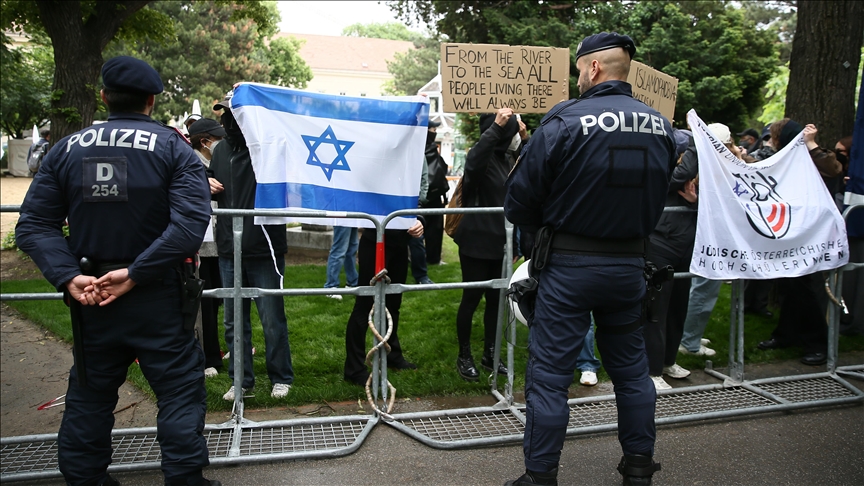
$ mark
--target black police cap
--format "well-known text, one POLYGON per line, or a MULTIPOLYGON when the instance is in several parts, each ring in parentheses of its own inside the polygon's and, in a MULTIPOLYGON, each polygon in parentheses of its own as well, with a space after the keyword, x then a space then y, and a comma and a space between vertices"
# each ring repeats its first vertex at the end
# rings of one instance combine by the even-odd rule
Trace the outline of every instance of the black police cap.
POLYGON ((101 72, 104 87, 112 91, 154 94, 163 93, 163 84, 159 75, 149 64, 142 60, 128 56, 119 56, 108 60, 103 64, 101 72))
POLYGON ((431 128, 436 128, 440 126, 442 122, 429 119, 428 123, 428 127, 431 128))
POLYGON ((615 32, 602 32, 586 37, 577 47, 577 59, 584 55, 600 51, 618 47, 625 49, 629 54, 631 60, 636 52, 636 48, 632 39, 628 36, 619 34, 615 32))
POLYGON ((190 136, 202 133, 207 133, 211 135, 222 137, 226 137, 226 132, 220 124, 214 120, 203 118, 191 124, 188 130, 190 136))
POLYGON ((759 132, 752 128, 749 128, 739 133, 737 133, 737 136, 741 137, 746 136, 751 136, 755 139, 759 139, 761 137, 760 136, 759 132))

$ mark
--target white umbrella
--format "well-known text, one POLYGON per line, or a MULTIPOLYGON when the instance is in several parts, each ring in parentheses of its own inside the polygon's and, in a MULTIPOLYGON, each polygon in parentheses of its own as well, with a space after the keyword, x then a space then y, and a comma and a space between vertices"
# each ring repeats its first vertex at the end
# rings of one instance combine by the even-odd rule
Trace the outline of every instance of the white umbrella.
POLYGON ((38 137, 39 133, 38 128, 36 124, 33 125, 32 134, 32 138, 34 141, 38 140, 38 137))
POLYGON ((197 99, 193 101, 192 114, 195 115, 201 116, 201 112, 199 100, 198 101, 197 99))

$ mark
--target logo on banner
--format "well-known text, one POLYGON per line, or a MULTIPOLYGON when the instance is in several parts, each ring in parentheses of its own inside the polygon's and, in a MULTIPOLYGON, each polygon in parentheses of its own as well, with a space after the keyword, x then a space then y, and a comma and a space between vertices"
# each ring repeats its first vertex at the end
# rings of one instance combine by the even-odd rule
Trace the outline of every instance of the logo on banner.
POLYGON ((767 177, 757 171, 753 174, 733 174, 738 180, 732 189, 738 198, 747 200, 744 204, 748 220, 752 228, 761 236, 771 239, 781 239, 786 235, 790 227, 791 219, 791 205, 783 200, 776 190, 777 182, 773 177, 767 177))
POLYGON ((328 125, 324 132, 318 137, 307 135, 302 135, 304 142, 309 150, 309 154, 306 164, 320 167, 329 181, 330 181, 334 170, 350 171, 345 155, 355 142, 338 140, 331 126, 328 125), (335 149, 336 155, 332 161, 324 163, 316 152, 322 144, 331 144, 335 149))

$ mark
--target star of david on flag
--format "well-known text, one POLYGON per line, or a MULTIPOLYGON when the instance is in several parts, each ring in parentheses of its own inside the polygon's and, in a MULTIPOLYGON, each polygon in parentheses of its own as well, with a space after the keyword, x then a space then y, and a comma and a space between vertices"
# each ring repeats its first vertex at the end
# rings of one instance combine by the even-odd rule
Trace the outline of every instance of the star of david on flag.
MULTIPOLYGON (((255 209, 308 210, 344 213, 361 212, 379 219, 397 210, 417 208, 428 121, 429 101, 424 97, 354 97, 314 93, 267 85, 244 83, 235 88, 231 108, 247 142, 256 179, 255 209)), ((327 225, 372 228, 375 224, 365 219, 255 216, 255 224, 278 224, 288 222, 302 222, 327 225)), ((406 229, 414 225, 416 217, 395 217, 388 225, 388 229, 406 229)))
POLYGON ((309 150, 309 154, 306 164, 321 167, 327 177, 328 181, 332 179, 333 170, 349 171, 351 170, 345 157, 346 152, 354 145, 354 142, 338 140, 335 135, 331 126, 329 124, 326 130, 318 137, 307 135, 302 135, 302 138, 309 150), (337 154, 335 158, 330 162, 324 163, 319 157, 315 150, 322 144, 331 144, 335 147, 337 154))

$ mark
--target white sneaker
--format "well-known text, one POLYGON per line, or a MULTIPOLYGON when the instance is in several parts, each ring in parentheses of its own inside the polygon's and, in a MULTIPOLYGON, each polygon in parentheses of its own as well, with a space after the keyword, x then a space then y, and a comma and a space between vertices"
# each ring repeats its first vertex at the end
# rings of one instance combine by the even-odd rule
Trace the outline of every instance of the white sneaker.
POLYGON ((218 376, 218 371, 213 367, 209 367, 204 370, 204 374, 205 378, 211 378, 217 376, 218 376))
POLYGON ((652 380, 657 391, 664 390, 673 389, 670 385, 666 383, 662 376, 650 376, 651 380, 652 380))
POLYGON ((290 384, 277 383, 273 385, 271 397, 276 398, 284 398, 289 392, 291 388, 290 384))
MULTIPOLYGON (((227 401, 234 401, 235 399, 235 387, 232 385, 228 391, 223 395, 223 399, 227 401)), ((247 391, 247 389, 243 388, 241 388, 242 392, 244 396, 247 391)))
POLYGON ((682 354, 688 355, 701 356, 708 356, 708 357, 716 355, 716 351, 712 349, 707 347, 703 343, 697 352, 692 352, 688 350, 684 347, 680 345, 679 346, 678 352, 682 354))
POLYGON ((690 371, 674 363, 673 365, 663 368, 663 374, 676 379, 681 379, 685 378, 691 374, 690 371))
POLYGON ((580 383, 583 385, 588 386, 595 386, 598 382, 596 372, 590 371, 581 371, 580 383))
POLYGON ((231 353, 230 351, 223 354, 222 358, 223 360, 227 360, 230 359, 231 355, 231 353))
POLYGON ((336 300, 340 301, 343 299, 342 295, 338 294, 327 294, 326 297, 336 300))
POLYGON ((700 340, 700 344, 704 346, 706 346, 711 343, 710 339, 705 338, 701 338, 700 340))

